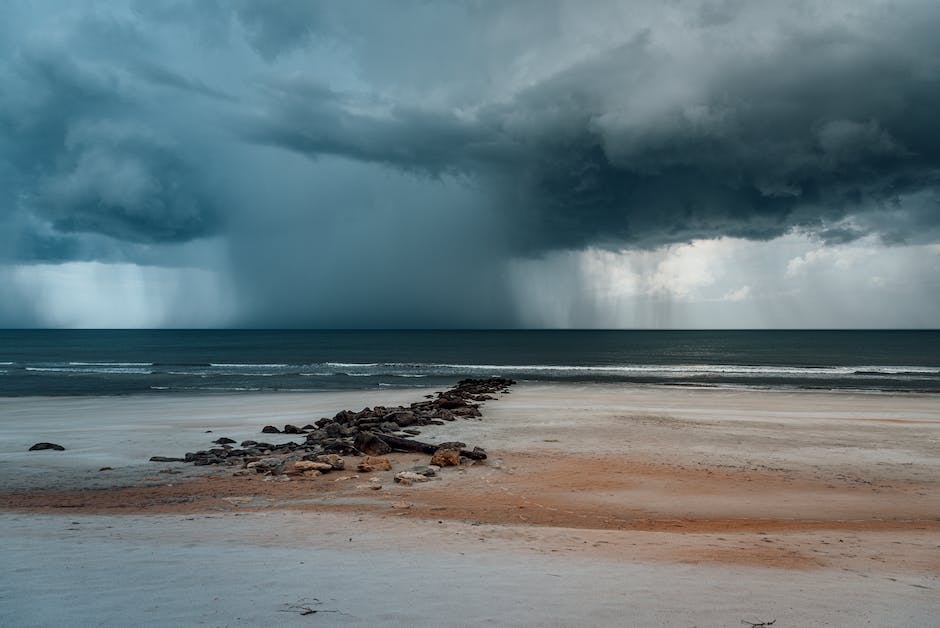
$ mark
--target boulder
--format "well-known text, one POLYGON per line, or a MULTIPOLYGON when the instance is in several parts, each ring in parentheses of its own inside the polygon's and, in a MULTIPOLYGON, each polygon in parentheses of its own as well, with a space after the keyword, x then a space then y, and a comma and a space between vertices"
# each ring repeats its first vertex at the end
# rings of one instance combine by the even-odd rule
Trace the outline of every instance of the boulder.
POLYGON ((459 449, 438 449, 431 458, 430 464, 441 467, 454 466, 459 466, 460 462, 460 453, 459 449))
POLYGON ((185 458, 173 457, 157 456, 153 456, 148 459, 152 462, 186 462, 187 460, 185 458))
POLYGON ((298 434, 303 433, 301 429, 291 424, 284 425, 283 432, 285 434, 298 434))
POLYGON ((62 446, 54 443, 44 442, 39 442, 30 447, 28 451, 51 450, 59 451, 63 451, 66 449, 62 446))
POLYGON ((280 433, 280 431, 277 427, 270 425, 266 425, 268 426, 263 427, 261 431, 263 433, 280 433))

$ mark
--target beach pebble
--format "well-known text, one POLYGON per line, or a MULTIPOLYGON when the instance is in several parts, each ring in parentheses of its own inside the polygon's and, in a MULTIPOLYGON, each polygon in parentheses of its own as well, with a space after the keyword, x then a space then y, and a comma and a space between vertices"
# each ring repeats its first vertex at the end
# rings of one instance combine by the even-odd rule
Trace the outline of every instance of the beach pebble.
POLYGON ((44 442, 39 442, 30 447, 28 451, 51 450, 59 451, 63 451, 66 449, 62 446, 54 443, 44 442))

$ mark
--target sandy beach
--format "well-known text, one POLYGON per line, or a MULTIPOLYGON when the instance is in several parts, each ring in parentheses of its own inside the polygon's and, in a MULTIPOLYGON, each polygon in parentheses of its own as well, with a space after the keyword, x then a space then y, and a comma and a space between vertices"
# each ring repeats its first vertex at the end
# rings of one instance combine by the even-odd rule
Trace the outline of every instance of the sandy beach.
POLYGON ((275 481, 260 475, 234 476, 234 468, 147 462, 151 455, 175 456, 209 446, 213 438, 256 439, 263 424, 308 423, 341 410, 418 401, 429 389, 293 394, 28 398, 0 398, 0 556, 7 567, 0 579, 0 625, 305 625, 732 626, 776 620, 775 626, 930 625, 940 613, 940 398, 930 395, 525 383, 485 404, 482 418, 422 427, 419 439, 431 443, 458 440, 487 449, 489 460, 441 471, 437 480, 405 487, 393 482, 394 473, 429 461, 425 454, 392 454, 393 470, 363 474, 354 465, 316 478, 275 481), (26 452, 38 440, 61 443, 67 451, 26 452))

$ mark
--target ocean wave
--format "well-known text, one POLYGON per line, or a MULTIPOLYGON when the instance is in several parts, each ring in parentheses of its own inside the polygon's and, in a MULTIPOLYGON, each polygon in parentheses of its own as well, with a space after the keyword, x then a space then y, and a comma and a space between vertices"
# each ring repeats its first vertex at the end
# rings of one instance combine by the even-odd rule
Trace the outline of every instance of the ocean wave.
POLYGON ((116 367, 112 368, 87 366, 88 367, 25 367, 25 371, 76 374, 98 374, 121 375, 150 375, 154 373, 150 368, 123 367, 116 367))
POLYGON ((259 364, 249 363, 211 363, 207 366, 222 368, 287 368, 298 365, 294 365, 281 363, 269 363, 271 364, 263 363, 259 364))
POLYGON ((150 367, 154 364, 150 362, 68 362, 68 366, 78 366, 80 367, 84 366, 93 367, 150 367))

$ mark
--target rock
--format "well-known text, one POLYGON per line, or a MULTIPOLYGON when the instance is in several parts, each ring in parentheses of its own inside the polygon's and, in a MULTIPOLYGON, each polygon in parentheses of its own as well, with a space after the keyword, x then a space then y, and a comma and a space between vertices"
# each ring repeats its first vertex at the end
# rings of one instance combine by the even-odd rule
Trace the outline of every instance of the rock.
POLYGON ((270 425, 266 425, 268 426, 263 427, 261 431, 263 433, 280 433, 280 431, 277 427, 270 425))
POLYGON ((305 431, 311 431, 317 429, 315 425, 309 424, 305 424, 301 429, 305 431))
POLYGON ((226 437, 222 437, 212 442, 215 444, 223 445, 228 444, 232 444, 236 442, 235 440, 226 437))
POLYGON ((357 470, 364 473, 368 473, 378 471, 386 471, 391 470, 392 466, 390 460, 384 457, 366 456, 357 466, 357 470))
POLYGON ((331 422, 326 424, 319 429, 325 431, 326 435, 331 438, 335 438, 343 436, 343 426, 335 422, 331 422))
POLYGON ((408 427, 413 425, 418 422, 418 418, 413 411, 404 410, 402 411, 396 411, 388 413, 383 417, 383 421, 392 422, 396 423, 400 427, 408 427))
POLYGON ((63 451, 66 449, 62 446, 57 444, 45 442, 39 442, 30 447, 28 451, 51 450, 59 451, 63 451))
POLYGON ((282 433, 287 434, 298 434, 303 433, 301 429, 293 425, 288 424, 283 427, 282 433))
POLYGON ((466 406, 464 407, 458 408, 452 411, 454 416, 464 418, 475 417, 479 417, 483 415, 478 408, 474 406, 466 406))
POLYGON ((437 449, 454 449, 459 451, 467 446, 466 443, 458 441, 448 441, 439 444, 437 449))
POLYGON ((285 460, 278 458, 263 458, 263 459, 247 463, 245 468, 253 470, 258 473, 269 473, 273 475, 278 475, 282 473, 285 465, 285 460))
POLYGON ((426 477, 435 477, 439 468, 438 466, 424 465, 418 465, 410 469, 411 472, 417 473, 426 477))
POLYGON ((334 470, 344 470, 345 466, 344 460, 340 455, 334 454, 324 454, 316 457, 314 461, 327 464, 334 470))
POLYGON ((173 457, 157 456, 152 456, 148 461, 155 462, 184 462, 191 461, 184 458, 173 457))
POLYGON ((441 467, 454 466, 459 466, 460 462, 460 454, 459 449, 442 449, 437 450, 431 458, 431 464, 441 467))
POLYGON ((245 440, 240 443, 241 448, 242 447, 253 447, 258 445, 260 444, 256 441, 252 440, 245 440))
POLYGON ((381 456, 391 452, 391 447, 379 438, 370 432, 359 432, 356 436, 353 445, 359 451, 370 456, 381 456))
POLYGON ((99 468, 99 472, 104 471, 108 471, 113 470, 113 467, 107 466, 99 468))
POLYGON ((474 447, 472 452, 462 452, 462 454, 473 460, 486 460, 487 456, 486 452, 483 448, 479 447, 474 447))
POLYGON ((323 462, 300 460, 292 463, 291 468, 292 472, 299 473, 305 473, 311 471, 316 471, 322 473, 331 471, 333 468, 330 464, 323 462))
POLYGON ((417 482, 425 482, 429 481, 429 478, 421 474, 410 471, 402 471, 395 475, 395 482, 407 486, 417 482))
POLYGON ((403 429, 402 432, 411 436, 417 436, 421 434, 420 430, 414 429, 403 429))

